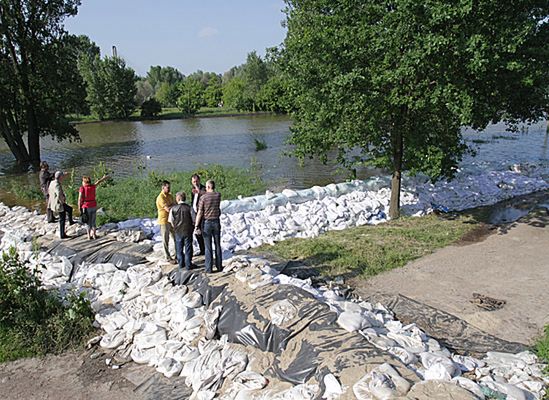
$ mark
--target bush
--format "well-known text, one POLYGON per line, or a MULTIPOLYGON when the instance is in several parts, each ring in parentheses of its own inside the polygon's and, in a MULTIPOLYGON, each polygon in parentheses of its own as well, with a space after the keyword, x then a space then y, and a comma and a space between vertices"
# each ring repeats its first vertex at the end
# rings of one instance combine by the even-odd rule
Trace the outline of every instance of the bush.
POLYGON ((152 117, 157 117, 159 113, 163 112, 162 111, 162 107, 159 101, 154 98, 152 98, 143 102, 141 106, 141 117, 149 118, 152 117))
POLYGON ((65 300, 65 307, 57 291, 48 291, 40 287, 39 270, 29 270, 26 264, 20 260, 19 256, 13 247, 6 253, 2 253, 0 260, 0 362, 11 360, 22 357, 50 353, 58 353, 81 342, 88 335, 93 331, 93 312, 89 302, 85 297, 84 293, 69 293, 65 300))

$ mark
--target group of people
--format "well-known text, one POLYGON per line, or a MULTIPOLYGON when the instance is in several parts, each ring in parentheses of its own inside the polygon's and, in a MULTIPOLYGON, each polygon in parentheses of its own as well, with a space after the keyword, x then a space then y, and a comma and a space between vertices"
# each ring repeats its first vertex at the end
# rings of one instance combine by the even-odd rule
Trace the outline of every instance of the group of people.
MULTIPOLYGON (((67 219, 70 226, 75 223, 73 216, 73 208, 66 203, 66 197, 63 189, 62 182, 66 174, 62 171, 50 172, 48 162, 42 161, 40 165, 40 171, 39 175, 40 183, 40 187, 45 197, 47 205, 47 223, 55 222, 55 215, 59 215, 59 230, 61 239, 65 239, 69 237, 66 233, 65 227, 67 219)), ((97 209, 96 194, 96 187, 108 179, 108 175, 105 175, 93 185, 89 176, 82 176, 82 185, 79 189, 78 205, 81 215, 86 215, 87 234, 88 240, 96 239, 96 213, 97 209)))
POLYGON ((163 180, 161 191, 156 200, 158 216, 165 256, 169 262, 176 262, 170 255, 169 244, 170 236, 175 243, 177 262, 180 268, 190 270, 193 266, 192 262, 193 254, 193 235, 196 237, 200 251, 199 255, 205 255, 205 271, 209 273, 213 272, 214 263, 217 271, 222 271, 222 263, 220 210, 221 194, 215 190, 215 184, 214 180, 208 180, 205 186, 201 184, 199 174, 194 174, 191 178, 191 193, 190 204, 186 203, 187 195, 182 191, 177 192, 174 198, 170 191, 170 182, 163 180))
MULTIPOLYGON (((158 216, 165 256, 169 262, 177 262, 170 256, 169 245, 170 236, 175 241, 176 258, 180 268, 185 268, 189 271, 193 266, 193 235, 197 240, 200 251, 199 256, 204 255, 206 272, 212 273, 214 264, 217 271, 222 271, 222 263, 220 210, 221 194, 215 190, 215 183, 212 179, 202 185, 198 173, 191 176, 190 204, 187 203, 187 195, 184 191, 177 192, 174 198, 170 191, 170 182, 162 181, 162 189, 156 200, 158 216)), ((47 223, 55 222, 55 215, 59 216, 59 230, 61 239, 68 238, 65 227, 67 220, 70 226, 74 224, 73 215, 73 208, 67 204, 62 182, 66 174, 62 171, 50 172, 48 162, 42 161, 40 165, 40 186, 47 202, 47 223)), ((110 177, 105 175, 94 184, 89 176, 82 176, 82 185, 79 189, 78 204, 81 214, 86 216, 87 233, 88 239, 96 239, 96 217, 97 211, 96 188, 110 177)))

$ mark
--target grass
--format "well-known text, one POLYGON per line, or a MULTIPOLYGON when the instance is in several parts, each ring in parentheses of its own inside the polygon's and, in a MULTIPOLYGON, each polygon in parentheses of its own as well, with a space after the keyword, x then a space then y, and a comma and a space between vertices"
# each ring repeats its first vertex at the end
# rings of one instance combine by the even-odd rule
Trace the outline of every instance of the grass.
MULTIPOLYGON (((157 213, 155 202, 156 198, 160 192, 162 180, 170 181, 172 194, 183 190, 187 195, 187 201, 190 201, 191 175, 197 172, 201 177, 204 184, 209 179, 213 179, 216 183, 216 190, 222 193, 222 199, 236 199, 239 195, 248 196, 263 192, 266 186, 260 178, 258 172, 253 169, 241 169, 215 165, 201 168, 197 171, 162 173, 153 171, 145 175, 115 180, 107 186, 102 186, 97 189, 97 198, 98 206, 103 208, 106 215, 98 217, 98 223, 115 222, 131 218, 144 217, 156 217, 157 213)), ((76 189, 71 191, 76 194, 76 189)))
MULTIPOLYGON (((130 116, 130 120, 152 120, 150 119, 158 120, 181 119, 187 118, 190 116, 177 108, 163 108, 161 113, 157 117, 153 118, 141 117, 139 108, 130 116)), ((244 115, 252 114, 250 111, 240 111, 233 108, 225 107, 202 107, 194 116, 198 117, 219 116, 244 115)), ((66 117, 73 123, 78 123, 101 122, 98 118, 92 115, 81 115, 71 114, 66 117)), ((255 112, 254 114, 265 114, 265 112, 255 112)))
MULTIPOLYGON (((549 325, 546 325, 544 329, 544 335, 539 338, 535 346, 535 350, 541 362, 546 363, 544 364, 549 364, 549 325)), ((549 366, 547 366, 544 372, 549 377, 549 366)), ((549 398, 549 390, 546 397, 549 398)))
POLYGON ((273 246, 264 245, 254 251, 273 253, 282 258, 302 261, 306 265, 314 266, 324 275, 336 276, 344 274, 368 276, 373 276, 385 271, 401 267, 411 261, 457 241, 476 226, 470 217, 461 217, 453 219, 445 219, 435 215, 429 215, 421 218, 408 217, 375 226, 368 225, 339 231, 330 231, 312 239, 291 239, 277 243, 273 246))

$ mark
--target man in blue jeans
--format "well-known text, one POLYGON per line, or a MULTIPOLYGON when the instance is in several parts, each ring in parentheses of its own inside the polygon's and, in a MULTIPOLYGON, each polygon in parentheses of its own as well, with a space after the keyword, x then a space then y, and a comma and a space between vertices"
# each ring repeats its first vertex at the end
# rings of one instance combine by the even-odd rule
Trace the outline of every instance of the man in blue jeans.
POLYGON ((180 270, 182 269, 184 264, 187 271, 191 269, 191 263, 193 252, 192 248, 193 234, 193 225, 191 215, 191 209, 189 205, 185 203, 186 195, 183 191, 176 193, 176 205, 171 208, 168 217, 168 221, 173 227, 175 233, 176 255, 180 270))
POLYGON ((215 184, 213 180, 206 181, 206 193, 202 194, 199 200, 197 217, 195 223, 195 234, 202 234, 204 238, 205 248, 205 271, 211 274, 213 265, 212 238, 215 246, 215 264, 217 271, 222 271, 222 253, 220 241, 220 234, 221 230, 220 221, 220 210, 221 194, 215 191, 215 184), (200 227, 203 220, 203 232, 200 227))

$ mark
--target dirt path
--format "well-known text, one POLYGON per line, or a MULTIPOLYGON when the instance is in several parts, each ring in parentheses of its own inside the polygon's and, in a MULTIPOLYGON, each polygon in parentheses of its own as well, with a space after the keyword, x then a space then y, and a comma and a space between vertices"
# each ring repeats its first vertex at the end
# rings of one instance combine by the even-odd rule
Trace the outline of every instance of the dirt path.
POLYGON ((391 271, 367 280, 356 280, 351 284, 356 287, 357 293, 365 297, 374 293, 393 294, 401 294, 456 316, 485 332, 505 340, 530 344, 542 333, 543 326, 549 324, 549 218, 546 211, 497 229, 477 243, 464 243, 444 248, 428 256, 411 263, 403 268, 391 271), (494 311, 486 311, 471 303, 474 292, 507 302, 502 308, 494 311))

